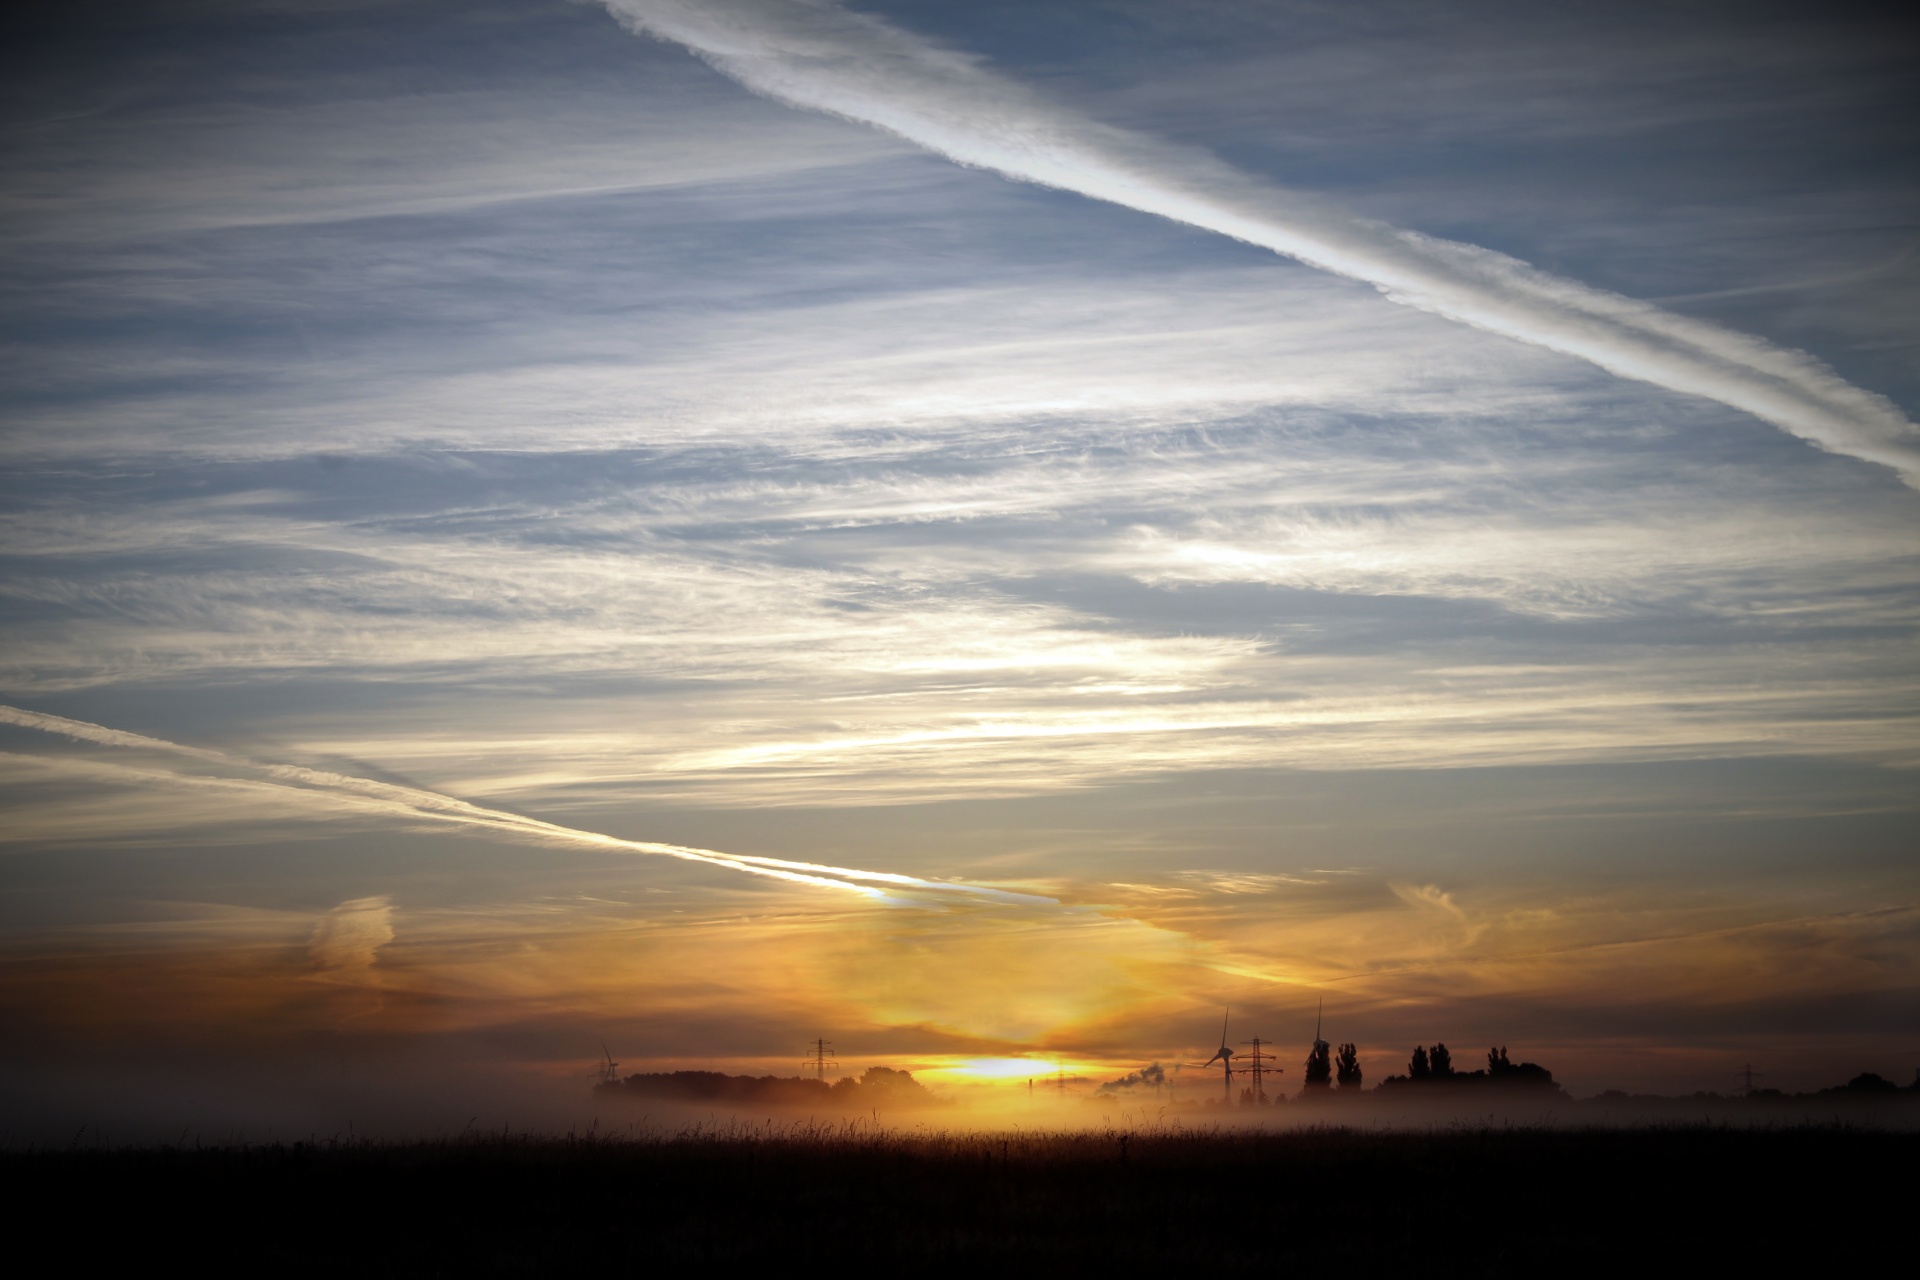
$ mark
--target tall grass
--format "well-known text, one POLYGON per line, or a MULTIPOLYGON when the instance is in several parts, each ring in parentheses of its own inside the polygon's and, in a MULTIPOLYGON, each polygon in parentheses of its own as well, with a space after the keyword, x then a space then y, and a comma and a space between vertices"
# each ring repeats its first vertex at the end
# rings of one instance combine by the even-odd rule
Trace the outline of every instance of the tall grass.
POLYGON ((1416 1265, 1433 1274, 1527 1266, 1557 1271, 1650 1256, 1770 1266, 1817 1245, 1832 1260, 1890 1241, 1904 1222, 1920 1137, 1824 1125, 1761 1131, 1700 1126, 1621 1130, 1458 1128, 1409 1133, 1330 1128, 1281 1131, 1153 1126, 1069 1132, 963 1132, 849 1120, 591 1128, 558 1138, 476 1133, 408 1144, 337 1139, 268 1145, 18 1151, 0 1155, 17 1223, 66 1220, 78 1205, 104 1225, 75 1244, 90 1262, 139 1259, 164 1240, 207 1266, 269 1267, 282 1274, 543 1275, 578 1266, 646 1267, 692 1263, 858 1266, 961 1265, 1077 1273, 1221 1263, 1257 1268, 1337 1264, 1361 1270, 1416 1265))

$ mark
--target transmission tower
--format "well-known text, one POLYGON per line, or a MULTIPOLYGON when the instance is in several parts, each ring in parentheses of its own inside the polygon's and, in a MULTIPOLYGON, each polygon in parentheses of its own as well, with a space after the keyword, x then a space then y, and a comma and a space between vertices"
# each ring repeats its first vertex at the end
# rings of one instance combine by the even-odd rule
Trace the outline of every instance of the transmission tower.
POLYGON ((1251 1045, 1251 1052, 1241 1056, 1250 1064, 1244 1068, 1251 1076, 1251 1094, 1255 1105, 1266 1105, 1263 1084, 1264 1074, 1279 1074, 1283 1069, 1265 1065, 1277 1056, 1264 1051, 1262 1047, 1265 1042, 1257 1036, 1243 1044, 1251 1045))
POLYGON ((838 1069, 840 1064, 831 1058, 832 1046, 823 1039, 815 1039, 812 1054, 802 1062, 803 1067, 810 1067, 814 1069, 817 1079, 823 1082, 826 1069, 830 1067, 838 1069))
POLYGON ((1749 1062, 1741 1071, 1733 1073, 1742 1080, 1742 1096, 1750 1096, 1755 1090, 1755 1080, 1763 1078, 1763 1073, 1754 1071, 1749 1062))

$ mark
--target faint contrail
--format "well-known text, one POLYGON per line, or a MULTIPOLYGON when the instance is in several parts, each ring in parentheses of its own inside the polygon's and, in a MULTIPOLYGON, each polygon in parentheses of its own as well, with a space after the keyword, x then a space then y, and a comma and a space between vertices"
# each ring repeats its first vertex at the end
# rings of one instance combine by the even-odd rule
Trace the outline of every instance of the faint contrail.
POLYGON ((332 807, 447 823, 506 834, 541 843, 574 845, 675 858, 798 883, 841 890, 884 901, 922 893, 963 896, 979 901, 1018 905, 1057 905, 1052 899, 959 882, 931 880, 891 873, 747 855, 624 838, 572 828, 505 811, 490 809, 428 790, 299 766, 266 763, 58 716, 0 705, 0 723, 109 747, 157 752, 218 768, 221 773, 175 773, 176 777, 224 782, 235 780, 321 798, 332 807))
POLYGON ((1374 287, 1395 301, 1588 361, 1616 374, 1717 401, 1763 419, 1824 449, 1887 465, 1920 489, 1920 432, 1891 400, 1848 383, 1811 355, 1540 271, 1505 254, 1364 219, 1319 199, 1241 174, 1210 155, 1104 125, 1064 110, 961 53, 943 49, 872 16, 847 11, 832 0, 602 0, 614 15, 634 30, 683 45, 751 90, 791 105, 823 111, 875 126, 963 164, 1101 199, 1230 236, 1374 287))

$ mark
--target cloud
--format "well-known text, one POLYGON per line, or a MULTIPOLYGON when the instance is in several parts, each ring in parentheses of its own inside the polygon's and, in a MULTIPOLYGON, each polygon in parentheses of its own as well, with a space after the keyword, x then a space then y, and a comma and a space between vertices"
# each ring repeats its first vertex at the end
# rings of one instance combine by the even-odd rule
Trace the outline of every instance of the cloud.
POLYGON ((1224 895, 1266 895, 1274 893, 1284 886, 1311 886, 1323 884, 1323 880, 1285 874, 1250 872, 1232 872, 1202 869, 1194 869, 1178 873, 1179 879, 1208 893, 1224 895))
POLYGON ((0 705, 0 723, 95 744, 151 752, 216 766, 226 775, 207 779, 212 785, 253 787, 308 796, 324 807, 472 827, 539 843, 580 845, 673 858, 796 883, 851 892, 880 902, 926 897, 1027 906, 1054 906, 1050 899, 975 885, 814 863, 726 853, 654 842, 633 841, 485 808, 420 788, 289 765, 259 762, 57 716, 0 705))
POLYGON ((1453 900, 1451 894, 1433 885, 1402 885, 1394 884, 1389 886, 1398 898, 1409 905, 1434 910, 1451 917, 1465 927, 1470 928, 1465 911, 1453 900))
POLYGON ((301 743, 301 759, 376 760, 448 792, 557 816, 640 794, 797 803, 1068 788, 1142 771, 1273 765, 1330 768, 1721 754, 1839 753, 1911 759, 1908 696, 1915 610, 1905 490, 1857 494, 1849 468, 1766 433, 1761 447, 1804 457, 1790 475, 1728 464, 1712 439, 1682 455, 1614 405, 1586 399, 1458 419, 1287 415, 1152 431, 1093 423, 1026 433, 960 430, 585 456, 463 455, 358 458, 338 472, 304 461, 45 482, 8 517, 10 642, 0 677, 22 699, 59 698, 82 719, 116 683, 168 686, 193 743, 236 730, 202 718, 188 689, 210 682, 285 691, 261 733, 301 743))
POLYGON ((1390 299, 1473 326, 1592 362, 1613 373, 1739 408, 1830 451, 1884 464, 1920 487, 1920 433, 1890 400, 1849 384, 1811 356, 1639 301, 1558 278, 1503 254, 1355 217, 1311 195, 1267 185, 1197 152, 1079 118, 965 56, 933 45, 876 18, 808 0, 604 0, 616 17, 638 31, 685 45, 720 70, 769 98, 870 124, 967 165, 1082 194, 1207 229, 1372 285, 1390 299))
POLYGON ((768 120, 765 105, 745 112, 715 103, 671 133, 645 123, 691 86, 673 85, 625 95, 618 111, 601 95, 552 95, 531 113, 524 98, 507 90, 377 96, 245 110, 195 105, 30 131, 30 142, 14 160, 14 180, 0 196, 0 216, 17 236, 47 248, 70 243, 93 247, 114 236, 278 226, 315 227, 361 219, 450 214, 490 206, 773 178, 874 160, 898 150, 898 144, 818 122, 768 120), (92 159, 78 174, 62 159, 78 152, 92 159))
POLYGON ((344 901, 327 913, 315 926, 308 944, 308 958, 318 974, 337 980, 364 980, 370 973, 380 948, 393 940, 392 903, 390 897, 379 895, 344 901))

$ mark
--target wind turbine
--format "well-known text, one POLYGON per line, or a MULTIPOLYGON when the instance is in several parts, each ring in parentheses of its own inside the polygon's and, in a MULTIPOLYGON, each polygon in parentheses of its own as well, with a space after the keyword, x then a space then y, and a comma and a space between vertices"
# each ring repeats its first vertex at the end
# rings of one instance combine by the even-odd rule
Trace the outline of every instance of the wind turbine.
POLYGON ((1220 1046, 1212 1057, 1202 1064, 1195 1064, 1203 1068, 1211 1066, 1217 1060, 1223 1067, 1224 1098, 1227 1105, 1232 1105, 1232 1078, 1234 1069, 1231 1060, 1235 1051, 1227 1044, 1227 1029, 1230 1018, 1230 1008, 1223 1018, 1223 1023, 1220 1046))
POLYGON ((1330 1058, 1330 1045, 1324 1040, 1322 1032, 1323 1026, 1324 998, 1322 998, 1316 1012, 1316 1024, 1312 1049, 1305 1065, 1305 1087, 1310 1090, 1318 1090, 1330 1087, 1332 1076, 1332 1066, 1330 1058))
POLYGON ((619 1078, 617 1074, 618 1062, 611 1059, 610 1051, 603 1040, 604 1065, 600 1067, 603 1083, 613 1085, 619 1083, 619 1078))

